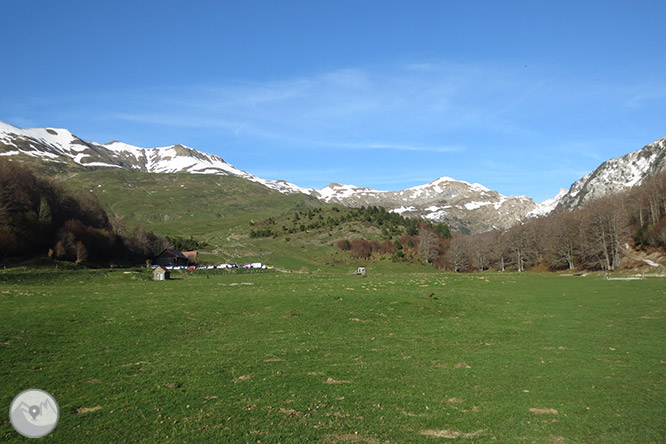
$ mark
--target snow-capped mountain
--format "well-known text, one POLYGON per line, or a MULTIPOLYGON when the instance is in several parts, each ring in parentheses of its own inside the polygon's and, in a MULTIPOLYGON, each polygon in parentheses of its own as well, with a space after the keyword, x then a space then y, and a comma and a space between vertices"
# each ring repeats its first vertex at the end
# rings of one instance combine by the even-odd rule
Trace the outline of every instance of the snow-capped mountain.
POLYGON ((288 182, 279 180, 266 180, 239 169, 226 162, 222 158, 181 145, 153 148, 142 148, 115 141, 105 144, 85 141, 65 129, 50 128, 36 129, 22 129, 0 122, 0 156, 16 156, 38 160, 43 164, 57 164, 64 167, 87 168, 115 168, 157 173, 187 172, 197 174, 232 175, 256 182, 286 194, 293 193, 304 193, 328 202, 333 202, 348 206, 377 205, 409 217, 421 217, 437 222, 444 222, 456 229, 473 232, 483 231, 495 227, 507 227, 525 217, 527 213, 536 209, 537 205, 532 199, 523 196, 511 197, 504 196, 479 184, 474 184, 443 177, 427 184, 397 191, 381 191, 349 185, 331 184, 319 190, 303 188, 288 182))
POLYGON ((536 207, 531 212, 527 213, 527 217, 538 217, 545 216, 555 210, 560 203, 563 197, 568 193, 567 189, 562 188, 554 198, 547 199, 542 202, 538 203, 536 207))
POLYGON ((231 175, 259 183, 286 194, 295 193, 304 193, 309 194, 311 190, 302 188, 285 181, 263 179, 241 170, 226 162, 222 158, 181 145, 153 148, 142 148, 115 141, 105 144, 85 141, 72 134, 69 130, 52 128, 21 129, 0 121, 0 156, 27 156, 46 162, 70 166, 92 168, 118 168, 139 171, 159 173, 185 172, 195 174, 231 175))
POLYGON ((396 191, 383 191, 334 183, 316 191, 316 196, 325 201, 338 203, 348 206, 381 206, 393 212, 412 217, 420 217, 436 222, 445 222, 455 229, 472 232, 486 231, 494 227, 507 228, 536 209, 538 205, 531 198, 524 196, 504 196, 481 185, 460 181, 447 177, 442 177, 427 184, 396 191))
POLYGON ((640 184, 653 175, 666 169, 666 137, 665 137, 621 157, 611 159, 603 163, 592 172, 575 182, 565 194, 558 199, 562 207, 570 209, 578 208, 589 200, 625 190, 640 184))
POLYGON ((58 165, 60 171, 70 168, 114 168, 157 173, 185 172, 195 174, 232 175, 256 182, 285 194, 300 193, 311 195, 325 201, 352 207, 374 205, 410 217, 420 217, 436 222, 446 223, 455 229, 474 233, 496 228, 507 228, 521 219, 546 215, 559 206, 570 209, 578 207, 590 199, 626 189, 642 182, 656 172, 666 169, 666 138, 660 139, 639 150, 603 163, 594 171, 573 184, 569 190, 563 190, 554 198, 537 204, 527 196, 506 196, 480 185, 443 177, 426 184, 396 191, 381 191, 368 188, 333 183, 319 190, 304 188, 282 180, 267 180, 241 170, 226 162, 222 158, 181 145, 153 148, 142 148, 115 141, 106 144, 84 141, 65 129, 46 128, 40 129, 21 129, 0 121, 0 157, 18 157, 24 160, 36 160, 41 165, 58 165))

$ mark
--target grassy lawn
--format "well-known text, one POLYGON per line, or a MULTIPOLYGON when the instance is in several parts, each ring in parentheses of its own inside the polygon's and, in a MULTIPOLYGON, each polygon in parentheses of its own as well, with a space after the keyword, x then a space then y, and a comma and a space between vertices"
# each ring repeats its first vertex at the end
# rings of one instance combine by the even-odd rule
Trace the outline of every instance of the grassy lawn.
MULTIPOLYGON (((7 409, 13 397, 27 387, 49 390, 61 406, 60 423, 45 441, 69 443, 170 442, 260 443, 435 443, 440 442, 641 443, 666 442, 666 286, 661 278, 638 281, 606 281, 599 277, 568 277, 553 275, 411 273, 388 265, 362 278, 328 270, 318 274, 183 274, 169 282, 151 282, 144 273, 74 271, 62 272, 15 270, 0 271, 0 405, 7 409)), ((0 425, 1 442, 24 442, 5 418, 0 425)))

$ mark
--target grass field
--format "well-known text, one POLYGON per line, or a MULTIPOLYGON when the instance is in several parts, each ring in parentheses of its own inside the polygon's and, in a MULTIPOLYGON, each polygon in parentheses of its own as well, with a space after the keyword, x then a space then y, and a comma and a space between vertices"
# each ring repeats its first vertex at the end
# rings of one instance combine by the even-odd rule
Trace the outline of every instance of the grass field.
MULTIPOLYGON (((276 238, 249 238, 249 232, 255 228, 254 222, 260 223, 270 217, 278 220, 279 224, 270 228, 282 232, 283 224, 293 226, 292 216, 294 212, 323 208, 328 209, 330 216, 332 206, 304 194, 285 195, 256 183, 235 177, 180 173, 174 174, 160 174, 110 170, 70 173, 60 178, 73 192, 94 193, 110 216, 122 216, 131 230, 138 224, 163 236, 178 236, 206 242, 209 246, 200 252, 200 259, 212 263, 237 262, 241 264, 249 262, 261 262, 289 269, 299 270, 304 267, 313 271, 327 263, 350 263, 349 255, 340 252, 335 246, 336 241, 345 238, 378 238, 379 229, 371 224, 345 224, 317 232, 299 232, 276 238)), ((345 208, 337 208, 338 214, 350 212, 345 208)))
MULTIPOLYGON (((666 442, 666 284, 657 277, 640 281, 608 281, 601 278, 530 274, 484 274, 462 275, 427 272, 412 273, 388 264, 369 269, 369 277, 347 276, 341 268, 317 274, 183 274, 168 282, 149 282, 146 272, 0 270, 0 405, 7 409, 13 397, 26 388, 41 388, 53 394, 61 407, 60 422, 45 442, 80 443, 311 443, 435 443, 439 442, 644 443, 666 442)), ((0 442, 24 442, 5 418, 0 425, 0 442)))

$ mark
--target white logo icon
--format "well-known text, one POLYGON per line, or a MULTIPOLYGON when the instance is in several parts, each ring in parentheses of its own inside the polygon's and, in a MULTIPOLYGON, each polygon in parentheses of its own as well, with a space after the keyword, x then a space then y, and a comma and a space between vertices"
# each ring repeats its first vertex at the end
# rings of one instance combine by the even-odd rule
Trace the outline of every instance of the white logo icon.
POLYGON ((59 418, 59 410, 58 405, 52 395, 45 391, 38 389, 28 389, 18 394, 12 402, 9 410, 11 424, 19 434, 29 438, 39 438, 48 435, 57 425, 59 418))

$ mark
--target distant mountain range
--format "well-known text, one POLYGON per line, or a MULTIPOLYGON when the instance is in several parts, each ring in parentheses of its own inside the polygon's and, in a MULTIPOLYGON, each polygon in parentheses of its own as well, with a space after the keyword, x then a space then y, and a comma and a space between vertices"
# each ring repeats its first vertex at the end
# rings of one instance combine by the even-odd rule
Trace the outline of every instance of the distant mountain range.
POLYGON ((263 179, 241 170, 224 161, 222 158, 181 145, 153 148, 142 148, 115 141, 106 144, 84 141, 65 129, 46 128, 42 129, 21 129, 0 121, 0 156, 7 156, 37 159, 44 162, 56 164, 60 169, 77 168, 97 169, 102 168, 114 168, 157 173, 168 173, 183 172, 197 174, 232 175, 256 182, 286 194, 298 192, 309 193, 310 189, 305 189, 284 181, 263 179))
POLYGON ((485 231, 494 227, 508 227, 531 212, 537 211, 539 206, 531 198, 524 196, 504 196, 479 184, 472 184, 447 177, 441 177, 427 184, 396 191, 380 191, 368 188, 361 188, 350 185, 331 184, 317 191, 318 197, 323 200, 349 206, 373 205, 382 207, 405 216, 420 217, 436 222, 443 222, 456 229, 468 232, 476 232, 485 231))
POLYGON ((506 228, 522 219, 547 214, 559 206, 572 209, 592 198, 619 191, 640 183, 653 174, 666 168, 666 138, 661 139, 625 156, 607 161, 594 171, 573 184, 569 190, 563 190, 554 198, 538 204, 526 196, 506 196, 480 185, 445 177, 439 178, 427 184, 396 191, 381 191, 373 189, 333 183, 321 189, 303 188, 283 180, 267 180, 241 170, 226 162, 222 158, 181 145, 153 148, 142 148, 115 141, 106 144, 84 141, 65 129, 46 128, 40 129, 21 129, 0 121, 0 156, 15 158, 31 163, 38 162, 42 165, 50 165, 55 170, 114 168, 157 173, 185 172, 195 174, 230 175, 256 182, 285 194, 300 193, 308 194, 325 201, 349 206, 376 205, 407 216, 420 217, 436 222, 446 223, 455 229, 467 232, 481 232, 494 228, 506 228))

